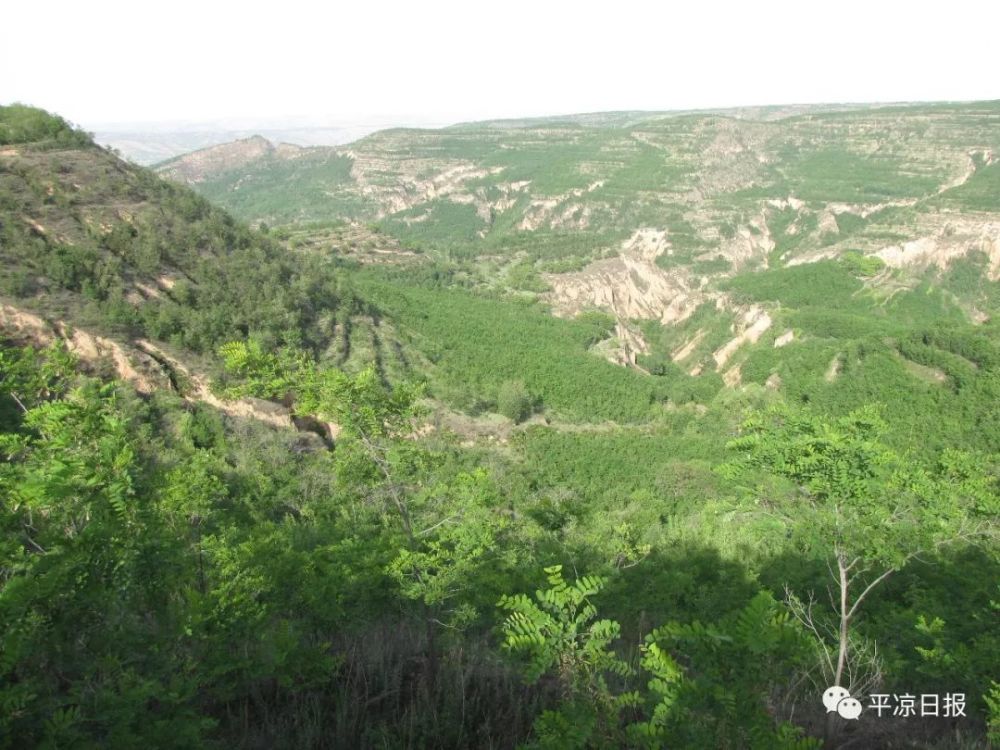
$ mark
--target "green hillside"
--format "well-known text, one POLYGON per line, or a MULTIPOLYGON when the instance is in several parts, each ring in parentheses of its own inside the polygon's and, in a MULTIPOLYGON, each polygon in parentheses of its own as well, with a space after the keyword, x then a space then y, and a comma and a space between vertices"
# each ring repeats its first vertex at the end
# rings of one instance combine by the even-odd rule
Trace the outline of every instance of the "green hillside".
MULTIPOLYGON (((850 386, 843 377, 831 388, 823 379, 832 359, 846 351, 844 343, 872 339, 900 362, 896 339, 923 335, 926 327, 975 325, 996 313, 995 281, 1000 277, 1000 204, 992 187, 1000 136, 1000 104, 987 103, 746 110, 715 113, 624 113, 466 124, 440 130, 394 130, 377 133, 342 149, 308 149, 283 159, 293 179, 275 176, 276 154, 207 176, 193 187, 246 219, 281 226, 276 232, 325 256, 378 257, 358 247, 383 248, 383 258, 409 250, 404 285, 433 276, 435 287, 459 287, 493 298, 532 299, 562 318, 597 308, 616 318, 616 335, 594 350, 670 380, 666 390, 682 388, 708 398, 717 390, 712 378, 763 384, 792 360, 800 371, 779 379, 800 398, 850 386), (764 310, 770 322, 765 331, 740 339, 764 310), (772 342, 791 331, 791 346, 774 352, 772 342), (344 167, 335 180, 328 178, 330 160, 344 167)), ((404 313, 399 325, 425 325, 404 313)), ((918 382, 922 371, 906 370, 918 382)))
POLYGON ((386 130, 343 149, 293 149, 251 139, 163 164, 169 182, 102 149, 57 117, 25 106, 0 109, 0 747, 338 748, 342 747, 817 748, 822 746, 986 748, 1000 726, 1000 631, 996 624, 1000 448, 999 197, 994 189, 1000 106, 986 103, 844 110, 762 108, 735 113, 618 113, 463 125, 438 131, 386 130), (857 696, 962 692, 967 716, 951 720, 829 719, 819 696, 833 683, 857 696))
MULTIPOLYGON (((275 344, 294 339, 318 348, 328 343, 334 319, 346 296, 330 263, 291 260, 278 243, 250 230, 188 189, 177 187, 94 146, 81 134, 48 136, 61 122, 35 111, 37 140, 24 136, 5 149, 0 168, 0 293, 49 318, 91 324, 124 337, 149 336, 200 353, 209 353, 226 340, 254 333, 275 344)), ((16 134, 25 118, 15 106, 3 109, 0 126, 16 134)))
MULTIPOLYGON (((760 210, 771 213, 767 200, 800 199, 797 220, 807 223, 833 204, 844 203, 837 215, 863 221, 880 204, 928 199, 972 168, 984 167, 996 151, 1000 105, 994 102, 964 105, 924 105, 801 114, 777 119, 695 114, 668 117, 661 114, 480 123, 431 131, 395 130, 379 132, 345 148, 314 148, 278 160, 272 155, 235 170, 211 175, 197 188, 246 219, 277 222, 355 217, 381 220, 397 234, 433 249, 491 252, 514 236, 528 236, 536 229, 557 230, 572 235, 624 232, 646 225, 667 228, 696 248, 746 224, 760 210), (298 176, 287 181, 275 163, 281 161, 298 176), (479 221, 472 221, 460 207, 472 208, 479 221), (316 186, 326 191, 327 200, 317 200, 316 186), (424 231, 425 222, 437 228, 431 234, 424 231)), ((810 249, 830 244, 824 232, 842 233, 845 228, 825 227, 804 237, 810 249)), ((969 185, 950 195, 952 201, 971 196, 984 176, 975 176, 969 185)), ((966 200, 962 207, 991 210, 966 200)))

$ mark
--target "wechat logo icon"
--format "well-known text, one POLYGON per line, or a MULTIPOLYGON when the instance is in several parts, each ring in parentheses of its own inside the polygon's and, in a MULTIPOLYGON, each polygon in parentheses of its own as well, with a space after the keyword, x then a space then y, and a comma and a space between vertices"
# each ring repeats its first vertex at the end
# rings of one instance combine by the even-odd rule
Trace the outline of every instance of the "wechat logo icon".
POLYGON ((862 712, 862 707, 860 702, 856 699, 851 697, 849 691, 842 687, 838 686, 832 686, 825 691, 822 699, 825 707, 828 713, 836 711, 842 718, 849 720, 857 720, 862 712))

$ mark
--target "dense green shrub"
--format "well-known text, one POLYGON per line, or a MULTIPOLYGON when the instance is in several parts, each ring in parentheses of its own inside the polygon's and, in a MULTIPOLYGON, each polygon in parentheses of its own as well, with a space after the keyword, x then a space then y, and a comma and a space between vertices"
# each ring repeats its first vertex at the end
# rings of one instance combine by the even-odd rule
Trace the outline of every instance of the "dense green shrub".
POLYGON ((508 380, 501 384, 497 397, 497 404, 499 412, 516 423, 521 422, 529 416, 534 408, 534 400, 522 380, 508 380))
POLYGON ((845 253, 841 256, 840 261, 849 272, 858 276, 868 277, 873 276, 880 272, 885 266, 884 262, 876 256, 872 256, 864 255, 857 251, 852 250, 845 253))

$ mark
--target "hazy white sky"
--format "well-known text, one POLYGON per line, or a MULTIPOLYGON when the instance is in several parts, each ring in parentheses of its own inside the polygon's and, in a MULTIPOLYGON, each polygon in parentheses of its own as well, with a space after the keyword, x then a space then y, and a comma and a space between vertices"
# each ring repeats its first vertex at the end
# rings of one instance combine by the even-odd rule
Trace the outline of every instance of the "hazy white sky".
POLYGON ((0 44, 0 103, 23 101, 51 109, 86 127, 109 123, 305 116, 348 120, 387 115, 445 121, 627 109, 663 110, 758 104, 1000 98, 995 36, 1000 20, 1000 3, 990 0, 937 3, 838 0, 823 2, 610 1, 603 3, 507 0, 491 2, 281 1, 255 2, 76 0, 10 3, 4 8, 0 44))

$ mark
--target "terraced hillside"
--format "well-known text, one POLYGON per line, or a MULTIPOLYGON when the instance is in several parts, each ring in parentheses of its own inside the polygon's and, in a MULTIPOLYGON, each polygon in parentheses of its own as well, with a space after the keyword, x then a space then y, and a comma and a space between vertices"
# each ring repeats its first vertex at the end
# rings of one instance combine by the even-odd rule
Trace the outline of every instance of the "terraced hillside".
MULTIPOLYGON (((557 316, 573 317, 594 309, 614 316, 609 338, 592 347, 600 355, 670 382, 669 390, 709 397, 720 387, 753 382, 806 399, 856 387, 857 363, 879 350, 907 388, 940 389, 954 379, 936 370, 930 378, 903 343, 932 325, 978 326, 996 315, 1000 255, 1000 103, 985 103, 802 110, 767 110, 673 115, 632 113, 461 125, 441 130, 395 130, 378 133, 341 149, 292 149, 242 141, 243 157, 232 163, 212 149, 176 159, 159 168, 249 220, 270 224, 295 247, 354 258, 365 264, 412 269, 377 272, 403 285, 430 284, 441 294, 465 291, 537 302, 557 316), (861 340, 869 342, 862 358, 855 353, 861 340)), ((402 328, 423 329, 426 321, 403 318, 402 328)))
POLYGON ((432 131, 386 130, 341 149, 260 148, 260 141, 243 141, 244 158, 233 162, 216 158, 239 144, 197 152, 161 165, 160 172, 194 183, 206 195, 248 220, 276 223, 354 219, 380 222, 381 227, 412 245, 451 255, 470 256, 522 250, 541 263, 570 258, 578 263, 647 226, 668 232, 670 241, 661 263, 668 266, 727 262, 733 270, 798 259, 851 240, 865 249, 882 250, 887 228, 929 230, 915 215, 956 208, 990 212, 973 196, 992 180, 1000 104, 904 107, 800 115, 774 120, 696 115, 469 125, 432 131))

